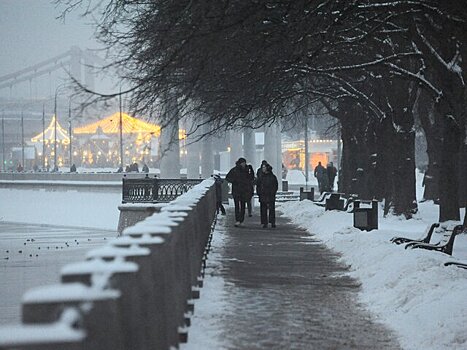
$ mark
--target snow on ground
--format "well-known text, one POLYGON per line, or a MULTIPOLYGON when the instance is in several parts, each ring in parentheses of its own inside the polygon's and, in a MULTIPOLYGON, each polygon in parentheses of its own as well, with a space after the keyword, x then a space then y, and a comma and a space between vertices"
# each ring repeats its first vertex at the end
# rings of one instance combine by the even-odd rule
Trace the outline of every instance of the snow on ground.
POLYGON ((0 221, 26 223, 71 226, 116 230, 118 224, 119 214, 118 205, 121 204, 121 193, 92 192, 78 191, 65 191, 35 190, 30 189, 26 190, 10 188, 0 188, 0 221))
MULTIPOLYGON (((446 267, 442 264, 449 260, 467 261, 467 235, 463 234, 456 238, 452 257, 436 252, 424 250, 405 250, 403 246, 394 245, 388 241, 393 236, 421 237, 427 226, 438 220, 438 207, 431 202, 419 203, 419 212, 414 219, 406 220, 392 216, 385 217, 379 216, 379 229, 367 233, 353 228, 352 214, 334 211, 326 211, 309 201, 297 202, 287 202, 279 205, 279 209, 296 223, 306 228, 313 235, 329 247, 340 253, 344 262, 350 266, 350 274, 362 282, 360 298, 377 317, 395 331, 404 349, 467 349, 467 299, 465 295, 467 288, 467 270, 454 267, 446 267)), ((118 221, 118 207, 121 198, 119 193, 96 193, 72 191, 65 192, 0 189, 0 216, 2 221, 63 225, 115 229, 118 221)), ((207 349, 223 349, 222 340, 217 337, 220 332, 219 326, 202 316, 222 313, 222 300, 228 291, 221 279, 207 275, 201 297, 196 306, 196 310, 189 336, 194 343, 201 344, 207 349)), ((219 232, 214 233, 220 239, 216 244, 222 247, 223 241, 219 232)), ((210 260, 211 268, 216 268, 215 255, 210 260)), ((443 225, 452 227, 456 222, 450 222, 443 225)), ((432 240, 440 239, 441 235, 437 233, 432 240)), ((194 349, 187 344, 186 349, 194 349)))
MULTIPOLYGON (((323 242, 329 247, 342 254, 342 260, 351 267, 350 275, 362 281, 361 301, 385 323, 399 334, 401 344, 404 349, 467 349, 467 300, 465 296, 467 285, 467 270, 454 267, 444 267, 443 262, 457 259, 467 261, 467 235, 463 234, 457 237, 454 245, 453 258, 442 253, 419 249, 405 250, 403 245, 392 244, 389 240, 396 235, 415 239, 422 236, 426 227, 437 220, 437 208, 430 202, 420 204, 421 212, 416 219, 406 221, 392 216, 385 218, 379 215, 379 229, 368 232, 353 228, 353 216, 349 213, 333 211, 326 211, 309 201, 289 202, 280 205, 280 209, 283 213, 323 242)), ((440 240, 440 234, 433 236, 432 241, 440 240)), ((448 223, 451 228, 454 222, 448 223)))
MULTIPOLYGON (((368 232, 353 228, 353 216, 349 212, 327 211, 309 201, 301 202, 287 202, 279 205, 279 209, 294 222, 305 228, 329 247, 341 254, 341 260, 350 266, 350 275, 362 281, 360 299, 383 322, 395 331, 404 349, 467 349, 467 270, 451 266, 443 266, 444 262, 453 260, 467 262, 467 234, 462 234, 456 237, 452 257, 442 253, 419 249, 404 249, 404 245, 396 245, 389 242, 393 236, 402 236, 416 239, 422 237, 427 227, 438 220, 438 207, 430 201, 419 203, 419 211, 413 219, 407 220, 393 216, 384 217, 379 209, 379 229, 368 232)), ((430 241, 437 242, 442 238, 442 233, 436 233, 430 241)), ((461 222, 446 222, 442 226, 450 228, 461 222)), ((418 185, 416 197, 421 198, 422 188, 418 185)), ((417 183, 421 184, 421 176, 417 173, 417 183)), ((464 214, 464 208, 461 212, 461 219, 464 214)))
POLYGON ((305 172, 300 170, 289 170, 287 173, 286 180, 288 181, 289 185, 313 185, 317 186, 318 184, 317 179, 313 176, 313 172, 311 171, 308 172, 309 176, 308 178, 308 182, 306 184, 305 172))

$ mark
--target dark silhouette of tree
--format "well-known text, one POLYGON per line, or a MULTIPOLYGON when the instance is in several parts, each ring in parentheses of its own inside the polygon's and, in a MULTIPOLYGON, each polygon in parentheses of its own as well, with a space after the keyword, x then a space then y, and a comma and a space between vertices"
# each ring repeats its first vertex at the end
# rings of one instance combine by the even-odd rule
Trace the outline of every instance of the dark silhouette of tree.
POLYGON ((410 217, 416 210, 414 150, 415 116, 419 115, 428 138, 433 137, 433 124, 443 126, 442 142, 430 143, 431 164, 443 163, 439 178, 440 220, 459 219, 459 197, 453 197, 459 188, 459 179, 467 179, 456 164, 466 159, 465 105, 466 23, 465 5, 459 0, 447 2, 439 0, 358 0, 336 1, 274 0, 228 1, 146 0, 110 0, 97 2, 90 0, 62 0, 68 10, 82 6, 86 12, 99 11, 99 38, 109 47, 114 66, 128 84, 134 112, 158 116, 163 125, 171 124, 175 119, 190 116, 200 126, 208 123, 211 134, 238 126, 257 127, 309 111, 312 104, 320 100, 341 123, 343 143, 343 176, 340 185, 350 192, 357 168, 365 183, 361 195, 385 199, 387 210, 410 217), (425 104, 432 101, 436 123, 428 122, 425 115, 425 104), (160 113, 168 105, 178 113, 160 113), (457 147, 450 144, 454 134, 457 147), (449 182, 444 175, 449 174, 449 182))

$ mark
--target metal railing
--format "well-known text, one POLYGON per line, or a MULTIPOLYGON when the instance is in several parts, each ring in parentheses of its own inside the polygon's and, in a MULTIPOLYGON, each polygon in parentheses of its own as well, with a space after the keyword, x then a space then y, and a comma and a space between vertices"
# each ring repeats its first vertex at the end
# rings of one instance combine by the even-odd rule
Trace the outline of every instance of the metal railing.
POLYGON ((202 181, 201 179, 166 179, 150 178, 147 174, 146 177, 137 179, 133 178, 130 179, 125 177, 123 178, 122 199, 122 203, 146 203, 169 202, 186 192, 202 181))

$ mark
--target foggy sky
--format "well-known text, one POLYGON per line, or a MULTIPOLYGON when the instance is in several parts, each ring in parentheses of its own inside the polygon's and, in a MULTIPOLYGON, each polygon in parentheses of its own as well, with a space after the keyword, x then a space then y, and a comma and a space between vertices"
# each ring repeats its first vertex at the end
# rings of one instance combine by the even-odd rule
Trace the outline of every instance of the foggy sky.
POLYGON ((97 41, 92 38, 94 30, 87 19, 79 18, 78 14, 69 14, 64 22, 57 18, 61 13, 60 8, 55 6, 51 0, 0 0, 0 76, 20 70, 65 52, 75 45, 83 49, 94 49, 99 47, 97 41))

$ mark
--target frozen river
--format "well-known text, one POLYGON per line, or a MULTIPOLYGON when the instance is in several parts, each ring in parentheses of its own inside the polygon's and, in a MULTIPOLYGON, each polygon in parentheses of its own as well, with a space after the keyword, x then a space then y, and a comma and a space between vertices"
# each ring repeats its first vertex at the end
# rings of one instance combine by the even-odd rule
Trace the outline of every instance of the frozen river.
POLYGON ((108 240, 116 236, 116 231, 91 228, 82 228, 63 226, 42 225, 0 222, 0 324, 11 324, 20 322, 21 298, 25 291, 36 286, 58 283, 60 278, 60 270, 65 264, 82 260, 85 256, 85 252, 103 244, 108 240))

